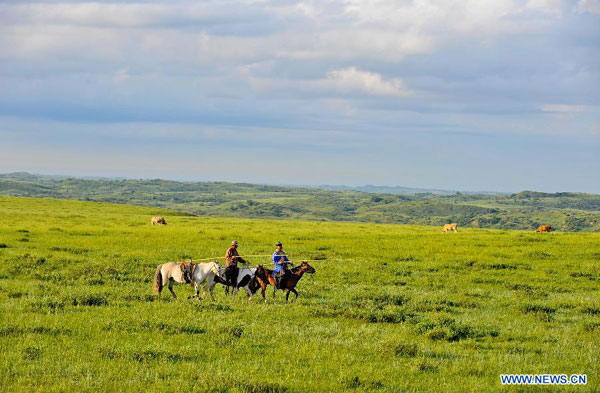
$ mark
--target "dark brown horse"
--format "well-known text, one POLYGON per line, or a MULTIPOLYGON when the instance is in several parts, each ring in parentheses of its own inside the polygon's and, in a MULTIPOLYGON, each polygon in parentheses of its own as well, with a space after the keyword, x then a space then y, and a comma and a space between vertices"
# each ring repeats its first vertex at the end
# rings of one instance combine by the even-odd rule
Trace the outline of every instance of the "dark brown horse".
POLYGON ((284 283, 284 288, 277 288, 276 283, 276 279, 273 275, 273 270, 267 269, 260 265, 256 268, 255 276, 261 288, 261 293, 264 301, 266 302, 265 292, 268 285, 274 286, 273 297, 275 297, 276 289, 281 289, 286 291, 286 304, 288 301, 290 292, 294 293, 296 297, 294 300, 298 299, 298 292, 294 289, 302 277, 304 273, 308 273, 312 274, 315 273, 315 269, 306 262, 302 262, 301 264, 290 269, 284 283))

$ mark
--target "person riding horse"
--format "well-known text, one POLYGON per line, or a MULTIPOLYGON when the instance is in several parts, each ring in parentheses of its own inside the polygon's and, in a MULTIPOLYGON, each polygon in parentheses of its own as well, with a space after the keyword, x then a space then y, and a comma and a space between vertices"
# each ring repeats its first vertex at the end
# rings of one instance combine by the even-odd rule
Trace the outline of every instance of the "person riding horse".
POLYGON ((237 249, 238 245, 238 242, 234 240, 231 244, 231 247, 227 249, 225 256, 226 262, 225 277, 230 286, 237 287, 237 279, 239 271, 237 264, 242 263, 247 264, 248 262, 239 256, 237 249))
POLYGON ((285 282, 287 278, 290 273, 289 270, 288 265, 292 265, 290 261, 283 250, 282 242, 277 242, 276 246, 276 250, 273 254, 273 260, 274 266, 273 276, 276 280, 277 288, 282 288, 285 286, 285 282))

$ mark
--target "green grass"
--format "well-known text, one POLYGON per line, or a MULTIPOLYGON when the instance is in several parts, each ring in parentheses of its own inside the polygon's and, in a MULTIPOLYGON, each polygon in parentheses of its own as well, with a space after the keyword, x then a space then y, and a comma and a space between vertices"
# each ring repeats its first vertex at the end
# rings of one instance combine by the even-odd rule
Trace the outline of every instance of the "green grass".
MULTIPOLYGON (((600 266, 600 233, 548 233, 471 229, 463 229, 457 234, 442 234, 438 227, 352 223, 328 223, 189 217, 154 208, 59 200, 0 197, 0 258, 3 268, 0 275, 0 384, 3 391, 195 391, 230 392, 403 391, 598 391, 600 370, 600 266), (232 239, 240 240, 242 254, 269 254, 280 239, 294 259, 343 259, 312 262, 318 273, 299 282, 299 302, 285 306, 282 291, 274 301, 249 303, 244 295, 233 302, 217 287, 217 302, 186 300, 192 288, 177 286, 178 301, 165 296, 159 301, 151 292, 153 274, 157 264, 192 257, 221 256, 232 239), (499 377, 503 373, 587 373, 588 385, 575 387, 501 387, 499 377), (169 224, 164 227, 151 227, 150 216, 163 213, 169 224)), ((268 258, 250 258, 255 263, 268 263, 268 258)))

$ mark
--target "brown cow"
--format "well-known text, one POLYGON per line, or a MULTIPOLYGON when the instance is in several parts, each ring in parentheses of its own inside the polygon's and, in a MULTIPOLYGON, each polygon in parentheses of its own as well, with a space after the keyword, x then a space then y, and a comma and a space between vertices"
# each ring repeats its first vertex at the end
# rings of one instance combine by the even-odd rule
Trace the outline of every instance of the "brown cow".
POLYGON ((155 224, 158 224, 167 225, 166 221, 164 218, 164 217, 159 216, 155 216, 153 217, 152 218, 151 223, 154 227, 155 224))
POLYGON ((445 224, 442 229, 442 232, 445 233, 449 231, 457 232, 457 223, 453 223, 449 224, 445 224))
POLYGON ((540 233, 541 232, 551 232, 552 228, 551 226, 547 225, 540 225, 536 230, 536 232, 540 233))

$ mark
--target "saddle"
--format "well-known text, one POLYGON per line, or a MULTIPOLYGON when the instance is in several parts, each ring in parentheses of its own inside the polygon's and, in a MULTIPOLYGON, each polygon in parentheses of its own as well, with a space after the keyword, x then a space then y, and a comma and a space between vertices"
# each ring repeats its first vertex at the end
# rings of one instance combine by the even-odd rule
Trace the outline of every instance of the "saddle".
POLYGON ((189 284, 193 285, 193 278, 196 268, 197 264, 190 260, 190 262, 182 262, 180 263, 180 267, 182 275, 186 281, 186 283, 191 283, 189 284))
POLYGON ((279 289, 285 289, 285 286, 287 279, 291 273, 291 271, 286 263, 281 271, 276 274, 275 278, 276 288, 279 289))

